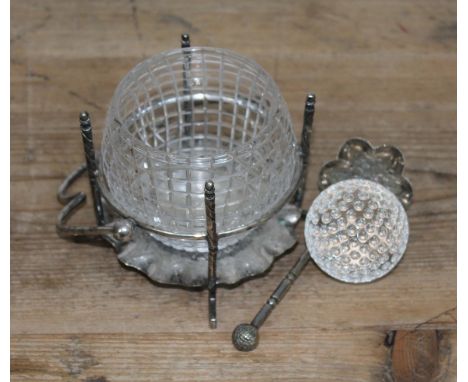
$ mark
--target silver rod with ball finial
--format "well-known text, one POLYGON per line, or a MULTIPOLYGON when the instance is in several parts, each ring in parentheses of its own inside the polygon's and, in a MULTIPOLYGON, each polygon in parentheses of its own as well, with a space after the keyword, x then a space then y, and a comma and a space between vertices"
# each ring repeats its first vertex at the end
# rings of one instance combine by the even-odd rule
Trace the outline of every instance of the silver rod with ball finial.
POLYGON ((213 180, 210 180, 205 183, 205 205, 206 217, 207 235, 206 235, 208 246, 208 274, 209 314, 209 322, 210 328, 214 329, 217 325, 216 304, 216 296, 217 278, 216 274, 218 245, 218 239, 216 227, 215 204, 215 189, 213 180))
POLYGON ((266 302, 259 311, 250 324, 239 324, 234 330, 232 336, 233 345, 237 350, 246 352, 254 350, 258 345, 259 339, 259 335, 258 331, 274 309, 284 297, 294 282, 311 259, 309 253, 306 249, 297 261, 282 280, 266 302))
POLYGON ((300 183, 295 195, 294 199, 294 203, 299 209, 302 205, 304 196, 307 177, 307 170, 309 162, 310 144, 315 110, 316 96, 312 93, 308 93, 305 104, 303 122, 303 127, 301 137, 301 153, 303 162, 302 175, 300 183))
MULTIPOLYGON (((183 79, 183 91, 184 99, 182 107, 184 116, 183 118, 184 126, 183 131, 185 136, 193 136, 189 144, 188 146, 186 141, 183 141, 182 145, 193 147, 194 140, 193 135, 192 120, 192 108, 191 101, 184 100, 189 97, 191 92, 191 88, 189 80, 189 76, 191 69, 191 54, 190 50, 186 50, 183 54, 184 55, 183 72, 182 71, 183 79)), ((191 48, 190 35, 185 33, 181 35, 181 48, 191 48)))
POLYGON ((79 117, 80 121, 80 126, 86 160, 87 170, 94 204, 94 208, 97 224, 99 226, 105 225, 105 217, 102 203, 101 192, 97 180, 98 171, 97 166, 93 141, 92 127, 89 114, 85 111, 81 112, 79 117))

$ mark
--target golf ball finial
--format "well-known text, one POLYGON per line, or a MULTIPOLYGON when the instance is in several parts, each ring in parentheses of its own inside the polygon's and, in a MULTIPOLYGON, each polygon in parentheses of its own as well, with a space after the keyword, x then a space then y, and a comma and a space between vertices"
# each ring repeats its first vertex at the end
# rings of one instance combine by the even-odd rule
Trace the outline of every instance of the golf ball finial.
POLYGON ((237 350, 246 352, 254 350, 258 344, 258 329, 253 325, 244 323, 237 326, 234 330, 232 336, 232 341, 234 346, 237 350))

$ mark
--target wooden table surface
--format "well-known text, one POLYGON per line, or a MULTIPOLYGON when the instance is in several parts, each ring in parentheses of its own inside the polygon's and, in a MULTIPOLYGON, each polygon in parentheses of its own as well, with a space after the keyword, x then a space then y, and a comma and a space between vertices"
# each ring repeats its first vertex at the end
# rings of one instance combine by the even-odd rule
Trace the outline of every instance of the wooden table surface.
MULTIPOLYGON (((12 381, 84 381, 88 382, 145 381, 455 381, 456 370, 456 1, 416 0, 262 1, 101 1, 12 1, 11 64, 11 367, 12 381), (332 280, 311 264, 261 330, 261 345, 254 353, 240 353, 231 346, 231 332, 238 323, 250 320, 303 249, 303 238, 293 253, 280 259, 265 277, 249 281, 234 289, 219 289, 218 330, 207 329, 207 293, 154 286, 144 276, 120 266, 111 248, 69 242, 56 237, 55 220, 60 207, 55 193, 64 176, 84 159, 78 125, 78 111, 87 108, 95 122, 97 141, 101 138, 107 105, 119 80, 136 63, 157 52, 178 47, 181 32, 190 32, 193 44, 228 48, 255 59, 275 78, 288 104, 299 136, 305 93, 315 91, 318 99, 305 206, 317 196, 316 179, 321 163, 334 158, 340 145, 349 137, 360 136, 377 145, 387 143, 400 147, 407 157, 406 173, 414 186, 415 200, 409 212, 411 237, 404 259, 390 276, 372 284, 353 286, 332 280), (393 346, 385 346, 386 333, 395 331, 393 346)), ((93 222, 89 204, 77 220, 93 222)), ((77 188, 87 189, 84 179, 77 188)))

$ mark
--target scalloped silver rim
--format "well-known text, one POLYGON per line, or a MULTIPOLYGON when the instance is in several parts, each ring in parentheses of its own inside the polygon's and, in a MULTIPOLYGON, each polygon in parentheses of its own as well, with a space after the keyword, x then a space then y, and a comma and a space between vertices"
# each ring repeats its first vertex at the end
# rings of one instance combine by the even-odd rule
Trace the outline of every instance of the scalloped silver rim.
MULTIPOLYGON (((395 146, 386 144, 375 147, 367 140, 360 138, 351 138, 344 143, 339 150, 336 159, 326 162, 321 168, 319 174, 318 188, 321 191, 338 182, 349 179, 355 179, 358 177, 351 175, 341 178, 332 183, 325 172, 329 171, 333 172, 337 168, 345 168, 351 170, 354 168, 353 156, 347 157, 349 153, 346 149, 350 148, 353 144, 361 147, 363 153, 369 153, 377 157, 379 153, 386 151, 394 152, 392 158, 399 159, 391 167, 387 168, 387 172, 396 178, 395 184, 399 184, 400 192, 397 194, 391 190, 406 210, 412 205, 413 191, 412 186, 409 180, 403 175, 405 163, 404 157, 401 151, 395 146)), ((361 177, 365 179, 381 184, 387 188, 387 185, 381 183, 378 178, 372 177, 361 177)))

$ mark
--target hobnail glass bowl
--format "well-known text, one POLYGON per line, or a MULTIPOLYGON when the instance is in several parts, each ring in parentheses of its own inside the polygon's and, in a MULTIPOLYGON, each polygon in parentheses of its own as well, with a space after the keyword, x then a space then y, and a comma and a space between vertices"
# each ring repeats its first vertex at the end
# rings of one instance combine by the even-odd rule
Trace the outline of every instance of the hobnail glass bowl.
POLYGON ((218 235, 227 236, 254 226, 280 208, 295 189, 302 164, 287 107, 274 80, 255 62, 232 52, 221 49, 200 47, 173 50, 156 55, 138 64, 122 80, 115 92, 108 112, 101 150, 100 182, 107 201, 124 216, 131 217, 163 240, 161 234, 183 238, 176 243, 189 248, 194 244, 185 245, 183 240, 204 236, 206 231, 204 197, 204 182, 213 178, 216 190, 216 215, 218 235))

